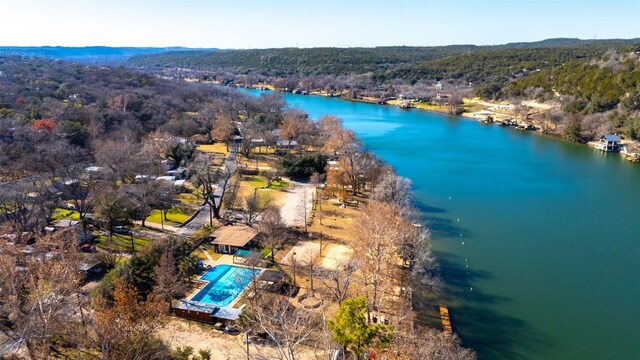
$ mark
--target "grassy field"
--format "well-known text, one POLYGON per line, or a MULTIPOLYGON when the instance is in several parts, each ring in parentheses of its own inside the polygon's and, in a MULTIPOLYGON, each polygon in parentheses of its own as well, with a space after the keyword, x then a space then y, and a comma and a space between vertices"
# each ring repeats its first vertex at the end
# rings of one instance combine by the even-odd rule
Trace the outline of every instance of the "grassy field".
POLYGON ((465 112, 481 111, 489 108, 488 106, 484 105, 472 100, 466 99, 462 100, 464 101, 463 107, 465 112))
POLYGON ((262 170, 266 168, 274 169, 276 163, 278 159, 275 155, 261 155, 257 154, 253 155, 250 159, 246 158, 243 154, 238 154, 237 159, 239 164, 243 164, 250 169, 258 167, 262 170))
POLYGON ((273 182, 269 188, 264 188, 266 185, 266 180, 261 176, 255 176, 243 175, 240 180, 239 186, 235 203, 235 208, 240 208, 244 207, 244 199, 252 194, 257 189, 259 197, 265 201, 268 199, 274 204, 281 205, 285 197, 285 193, 281 190, 288 187, 289 183, 283 180, 280 182, 273 182))
POLYGON ((197 150, 202 152, 209 153, 225 155, 225 156, 229 154, 226 144, 222 143, 214 143, 216 144, 197 145, 197 150))
POLYGON ((57 221, 62 220, 80 220, 80 215, 78 211, 61 208, 56 208, 53 213, 52 218, 57 221))
MULTIPOLYGON (((336 198, 322 199, 322 212, 317 208, 312 225, 307 229, 311 232, 315 233, 314 238, 318 238, 321 231, 325 239, 332 240, 343 243, 349 244, 353 236, 351 228, 353 221, 358 216, 359 207, 348 206, 344 208, 340 208, 340 203, 336 198), (320 224, 320 217, 322 217, 322 224, 320 224)), ((357 196, 352 200, 356 200, 362 205, 367 199, 357 196)))
MULTIPOLYGON (((174 207, 168 210, 166 218, 163 222, 167 225, 178 225, 186 221, 192 214, 192 212, 188 210, 174 207)), ((152 222, 158 224, 162 224, 162 211, 158 210, 153 210, 152 212, 146 220, 148 222, 152 222)))
MULTIPOLYGON (((111 242, 108 235, 99 235, 96 240, 95 244, 97 248, 108 251, 125 252, 131 252, 131 236, 122 234, 113 234, 111 242)), ((148 244, 149 240, 135 236, 133 237, 134 241, 135 251, 138 251, 148 244)))
POLYGON ((190 193, 182 193, 177 195, 175 199, 182 203, 182 204, 189 205, 198 205, 202 203, 202 200, 197 195, 190 193))
POLYGON ((278 190, 286 187, 290 184, 288 182, 282 179, 279 181, 272 181, 269 187, 266 188, 267 182, 264 176, 258 175, 253 176, 249 175, 242 176, 242 181, 247 181, 251 187, 260 189, 263 188, 278 190))

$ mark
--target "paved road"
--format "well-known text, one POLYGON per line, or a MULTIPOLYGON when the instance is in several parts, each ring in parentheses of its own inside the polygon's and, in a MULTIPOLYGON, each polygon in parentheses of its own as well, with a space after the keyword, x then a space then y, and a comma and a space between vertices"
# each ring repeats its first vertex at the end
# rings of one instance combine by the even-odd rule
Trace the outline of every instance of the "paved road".
MULTIPOLYGON (((201 228, 210 224, 210 205, 205 205, 200 207, 200 211, 198 215, 192 219, 189 223, 177 230, 176 233, 182 236, 187 237, 191 236, 201 228)), ((229 155, 225 161, 222 169, 223 173, 233 172, 237 169, 236 158, 238 146, 234 144, 229 155)), ((220 205, 222 190, 226 184, 222 185, 219 183, 214 193, 214 199, 216 206, 220 205)))

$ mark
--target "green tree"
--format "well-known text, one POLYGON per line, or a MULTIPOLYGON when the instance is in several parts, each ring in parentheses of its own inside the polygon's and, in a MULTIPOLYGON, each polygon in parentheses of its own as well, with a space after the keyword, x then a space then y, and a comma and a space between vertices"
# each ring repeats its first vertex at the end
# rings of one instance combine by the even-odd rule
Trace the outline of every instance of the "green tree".
POLYGON ((334 319, 329 321, 328 325, 333 334, 334 340, 343 346, 345 352, 349 350, 355 354, 358 359, 364 352, 367 346, 378 345, 384 346, 390 342, 392 338, 390 327, 378 324, 371 324, 366 322, 367 305, 364 297, 357 297, 343 301, 334 319))
POLYGON ((563 138, 566 140, 573 142, 582 142, 582 136, 581 134, 582 130, 581 123, 579 120, 575 120, 565 128, 563 132, 563 138))

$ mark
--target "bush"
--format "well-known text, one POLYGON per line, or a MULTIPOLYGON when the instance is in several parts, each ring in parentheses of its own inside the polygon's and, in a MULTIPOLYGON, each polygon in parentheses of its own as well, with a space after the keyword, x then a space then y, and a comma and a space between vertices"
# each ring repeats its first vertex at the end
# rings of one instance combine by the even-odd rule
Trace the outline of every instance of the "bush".
POLYGON ((564 129, 563 134, 563 138, 566 140, 573 142, 582 142, 582 128, 581 123, 579 120, 575 120, 564 129))

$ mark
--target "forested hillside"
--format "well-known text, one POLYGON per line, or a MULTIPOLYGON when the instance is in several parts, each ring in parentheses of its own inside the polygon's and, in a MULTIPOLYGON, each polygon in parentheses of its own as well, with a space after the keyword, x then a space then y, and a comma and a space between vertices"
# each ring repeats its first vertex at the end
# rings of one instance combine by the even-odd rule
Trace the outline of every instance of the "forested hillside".
POLYGON ((415 81, 437 78, 456 78, 468 77, 473 81, 482 81, 486 79, 504 76, 519 72, 523 68, 531 70, 581 58, 597 56, 612 48, 622 50, 629 47, 630 40, 611 40, 589 41, 573 39, 552 39, 534 43, 518 43, 493 46, 458 45, 435 47, 388 47, 366 48, 305 48, 261 49, 216 51, 173 52, 133 56, 127 63, 131 65, 152 68, 176 67, 205 70, 225 69, 239 73, 252 73, 268 76, 348 75, 372 73, 382 82, 399 78, 415 81))
POLYGON ((396 66, 404 64, 413 64, 419 62, 474 50, 475 46, 460 45, 462 46, 432 47, 389 47, 367 48, 308 48, 304 49, 294 48, 271 49, 233 50, 214 52, 173 52, 161 54, 143 55, 133 57, 128 63, 134 66, 156 67, 182 67, 198 69, 228 69, 239 73, 254 72, 269 76, 277 76, 296 75, 300 76, 315 75, 343 75, 385 71, 396 66))
POLYGON ((461 98, 474 96, 488 100, 505 100, 518 106, 523 100, 534 100, 547 103, 554 111, 539 112, 520 109, 527 121, 534 117, 545 127, 544 132, 562 134, 566 128, 572 129, 566 138, 578 141, 585 141, 608 132, 619 132, 633 139, 639 138, 640 122, 638 118, 638 52, 640 48, 640 39, 611 40, 549 39, 539 42, 484 46, 409 47, 285 49, 241 50, 218 52, 186 52, 143 55, 134 57, 127 64, 165 73, 178 68, 192 71, 185 76, 217 81, 222 84, 249 85, 267 83, 282 91, 318 91, 354 99, 387 99, 400 98, 432 103, 439 93, 454 94, 448 98, 461 104, 461 98))

